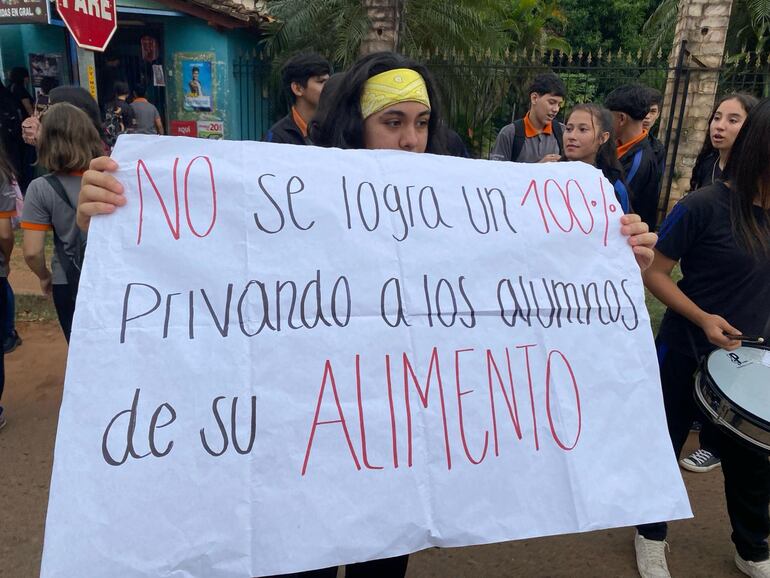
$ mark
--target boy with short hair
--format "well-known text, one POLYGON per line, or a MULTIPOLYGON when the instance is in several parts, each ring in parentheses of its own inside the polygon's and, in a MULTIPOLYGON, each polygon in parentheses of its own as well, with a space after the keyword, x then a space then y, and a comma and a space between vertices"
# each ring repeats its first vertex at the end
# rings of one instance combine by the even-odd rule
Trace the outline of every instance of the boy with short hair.
POLYGON ((135 98, 130 105, 134 113, 136 121, 135 134, 153 134, 164 135, 163 123, 158 110, 154 105, 147 100, 146 95, 146 86, 142 84, 138 84, 134 89, 135 98))
MULTIPOLYGON (((665 169, 666 153, 665 148, 661 141, 652 134, 652 129, 660 115, 663 99, 663 95, 659 90, 652 88, 648 88, 648 93, 650 104, 650 109, 643 122, 643 129, 648 131, 648 137, 652 149, 655 155, 661 177, 662 178, 665 169)), ((660 128, 658 127, 658 135, 660 128)))
POLYGON ((282 79, 284 87, 292 103, 290 112, 270 128, 265 138, 267 142, 295 144, 309 144, 308 137, 308 124, 316 112, 321 92, 330 75, 331 67, 328 61, 317 53, 304 53, 293 57, 286 62, 282 69, 282 79))
POLYGON ((529 88, 530 108, 524 117, 504 127, 498 135, 490 155, 490 160, 503 160, 530 163, 559 161, 563 153, 563 126, 555 120, 565 100, 566 89, 560 78, 555 73, 546 73, 536 76, 529 88))
POLYGON ((654 230, 656 222, 661 177, 655 155, 649 142, 648 133, 642 126, 650 108, 649 92, 647 88, 637 85, 624 85, 612 91, 605 99, 605 107, 610 110, 613 116, 618 158, 623 166, 631 194, 631 203, 635 212, 654 230))

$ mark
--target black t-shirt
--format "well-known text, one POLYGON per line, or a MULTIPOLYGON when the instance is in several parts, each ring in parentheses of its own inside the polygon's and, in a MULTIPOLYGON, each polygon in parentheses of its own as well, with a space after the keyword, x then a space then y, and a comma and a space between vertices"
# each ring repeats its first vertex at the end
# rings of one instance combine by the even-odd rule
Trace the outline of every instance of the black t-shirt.
MULTIPOLYGON (((764 254, 757 256, 740 246, 733 231, 730 214, 729 197, 732 193, 724 183, 719 182, 694 192, 680 200, 660 227, 657 249, 666 256, 680 262, 683 277, 677 285, 691 300, 707 313, 719 315, 734 327, 747 335, 763 335, 770 340, 770 256, 764 254)), ((707 341, 704 331, 670 309, 665 314, 659 333, 660 341, 681 353, 693 356, 693 342, 686 333, 690 331, 699 356, 716 348, 707 341)), ((755 214, 761 224, 770 218, 770 211, 754 206, 755 214)))

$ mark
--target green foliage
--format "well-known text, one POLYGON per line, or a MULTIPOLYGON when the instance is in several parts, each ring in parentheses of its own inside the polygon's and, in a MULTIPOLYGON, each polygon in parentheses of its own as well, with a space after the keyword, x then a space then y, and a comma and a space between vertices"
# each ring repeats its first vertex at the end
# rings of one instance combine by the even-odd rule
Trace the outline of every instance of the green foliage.
POLYGON ((497 15, 501 22, 502 29, 506 39, 506 48, 513 50, 530 50, 534 48, 568 51, 570 47, 569 42, 557 35, 556 31, 566 23, 566 19, 560 8, 559 0, 511 0, 503 3, 497 15))
POLYGON ((16 320, 30 322, 35 321, 53 321, 58 319, 55 308, 51 299, 42 295, 37 295, 18 293, 15 295, 16 301, 16 320))
MULTIPOLYGON (((446 54, 469 53, 500 55, 507 49, 523 49, 544 48, 568 50, 570 46, 554 32, 565 20, 558 6, 559 0, 456 0, 449 2, 442 0, 402 0, 402 21, 400 25, 398 50, 406 52, 421 51, 446 54)), ((263 43, 269 57, 281 62, 287 54, 303 50, 312 50, 324 54, 342 68, 348 67, 357 57, 370 26, 369 18, 361 0, 267 0, 268 12, 277 19, 263 28, 265 39, 263 43)))
MULTIPOLYGON (((763 52, 770 38, 770 0, 734 0, 732 8, 728 35, 726 45, 727 52, 734 54, 746 51, 753 52, 763 52)), ((673 41, 679 5, 680 0, 661 0, 645 23, 643 30, 645 42, 656 52, 660 47, 663 51, 669 50, 673 41)))
POLYGON ((643 37, 651 51, 656 52, 669 53, 673 43, 679 4, 679 0, 663 0, 655 9, 644 24, 642 29, 643 37))
POLYGON ((596 99, 598 89, 596 76, 580 72, 578 73, 560 73, 559 75, 562 80, 569 89, 565 104, 565 108, 569 110, 576 104, 594 102, 596 99))
POLYGON ((636 52, 640 48, 647 48, 645 41, 639 34, 645 21, 654 10, 655 0, 561 0, 560 5, 566 19, 563 31, 564 38, 576 49, 582 48, 597 51, 600 47, 604 52, 615 51, 621 48, 626 51, 636 52))
POLYGON ((770 40, 770 0, 735 0, 731 16, 730 29, 733 33, 728 35, 727 50, 732 54, 745 51, 762 53, 770 40))
POLYGON ((409 0, 404 3, 404 24, 400 40, 399 50, 410 52, 419 49, 446 53, 454 51, 464 53, 489 50, 497 54, 503 47, 504 39, 499 25, 494 16, 501 2, 497 0, 460 0, 452 2, 446 2, 442 0, 409 0))
MULTIPOLYGON (((650 317, 653 334, 657 335, 664 314, 666 309, 665 305, 659 301, 647 290, 645 290, 646 304, 650 317)), ((680 266, 677 264, 673 270, 671 276, 674 281, 678 282, 682 277, 680 266)))
POLYGON ((358 50, 370 27, 370 23, 365 10, 359 0, 273 0, 268 3, 269 11, 277 20, 263 28, 266 35, 264 45, 268 54, 279 66, 287 55, 300 51, 315 51, 325 55, 343 67, 349 66, 358 55, 358 50))

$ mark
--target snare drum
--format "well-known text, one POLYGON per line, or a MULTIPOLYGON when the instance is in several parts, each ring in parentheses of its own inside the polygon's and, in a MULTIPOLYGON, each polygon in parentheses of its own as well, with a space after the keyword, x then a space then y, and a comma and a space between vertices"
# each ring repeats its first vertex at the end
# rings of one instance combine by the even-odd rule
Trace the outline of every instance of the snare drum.
POLYGON ((724 432, 760 451, 770 454, 770 348, 761 346, 745 345, 733 351, 719 349, 709 354, 702 362, 695 378, 695 400, 709 419, 724 432))

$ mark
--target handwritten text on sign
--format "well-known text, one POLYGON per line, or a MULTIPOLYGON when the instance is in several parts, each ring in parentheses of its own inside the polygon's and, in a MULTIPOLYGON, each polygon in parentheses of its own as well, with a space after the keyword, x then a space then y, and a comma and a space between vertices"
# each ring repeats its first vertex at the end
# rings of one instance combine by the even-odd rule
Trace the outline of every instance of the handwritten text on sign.
POLYGON ((69 576, 86 566, 101 575, 142 576, 164 575, 238 577, 281 573, 402 554, 434 545, 456 546, 670 519, 690 514, 666 432, 652 342, 637 265, 619 230, 620 207, 599 172, 584 164, 519 165, 386 151, 343 151, 253 143, 203 142, 179 138, 123 137, 115 155, 129 203, 114 216, 93 220, 80 292, 56 453, 42 576, 69 576), (80 520, 76 538, 67 529, 74 516, 80 520))

